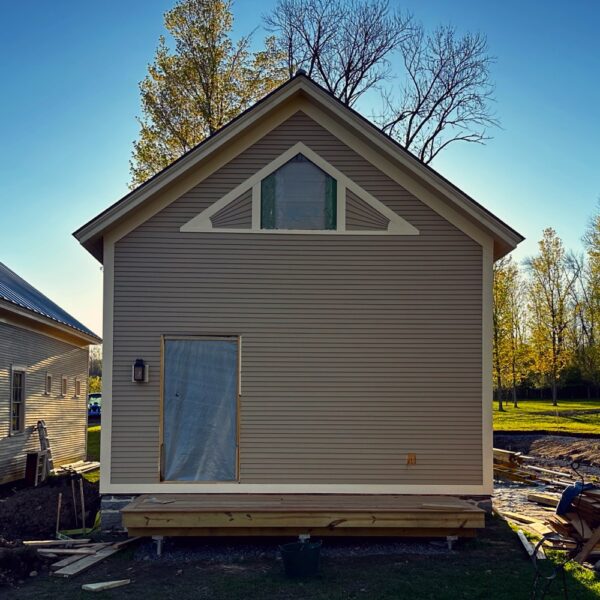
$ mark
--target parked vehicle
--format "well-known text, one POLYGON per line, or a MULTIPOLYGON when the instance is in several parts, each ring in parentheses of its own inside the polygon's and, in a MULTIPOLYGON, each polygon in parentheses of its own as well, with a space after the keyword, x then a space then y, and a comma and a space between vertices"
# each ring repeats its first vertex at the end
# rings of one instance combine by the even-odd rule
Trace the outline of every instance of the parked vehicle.
POLYGON ((101 417, 101 403, 102 393, 93 393, 88 395, 88 417, 101 417))

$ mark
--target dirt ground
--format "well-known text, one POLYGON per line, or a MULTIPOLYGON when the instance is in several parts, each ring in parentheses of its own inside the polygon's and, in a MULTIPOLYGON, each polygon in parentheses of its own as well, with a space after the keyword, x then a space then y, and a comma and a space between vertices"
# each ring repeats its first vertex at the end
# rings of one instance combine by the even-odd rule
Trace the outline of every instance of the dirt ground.
MULTIPOLYGON (((466 554, 448 551, 443 541, 359 541, 327 542, 323 552, 323 577, 318 582, 291 584, 282 577, 277 540, 254 543, 225 540, 169 540, 164 558, 157 559, 149 540, 110 559, 75 580, 58 580, 49 576, 49 565, 53 560, 44 560, 34 551, 21 545, 19 540, 54 538, 58 494, 62 491, 61 529, 75 528, 70 480, 66 477, 53 479, 39 489, 13 484, 0 487, 0 597, 25 599, 86 597, 80 586, 85 582, 130 578, 132 583, 119 591, 109 592, 107 597, 174 598, 316 598, 329 600, 333 598, 397 598, 406 593, 415 598, 506 598, 512 600, 530 583, 530 569, 526 562, 519 566, 523 580, 511 594, 501 588, 491 587, 481 580, 482 574, 491 573, 498 561, 489 562, 490 551, 512 548, 505 558, 507 562, 519 557, 520 546, 510 538, 510 532, 500 533, 499 524, 483 533, 478 541, 464 541, 458 546, 467 550, 466 554), (465 590, 455 595, 452 589, 443 587, 455 577, 453 565, 465 576, 454 583, 465 590), (437 587, 429 577, 431 569, 445 572, 445 579, 437 587), (405 567, 410 567, 411 573, 407 581, 403 576, 405 567), (154 591, 149 596, 149 585, 154 591)), ((574 475, 568 464, 573 460, 581 461, 586 479, 600 477, 600 438, 497 433, 494 438, 494 446, 524 453, 535 458, 534 464, 574 475)), ((532 491, 559 493, 546 487, 496 482, 494 504, 498 510, 523 514, 543 521, 553 510, 527 501, 527 494, 532 491)), ((84 481, 87 524, 91 524, 99 506, 98 485, 84 481)), ((581 598, 596 597, 586 589, 581 588, 581 598)), ((514 575, 507 565, 506 577, 514 575)))
MULTIPOLYGON (((81 590, 81 584, 130 578, 129 585, 100 594, 101 598, 157 600, 315 600, 397 600, 402 597, 420 600, 516 600, 530 597, 534 573, 531 561, 526 556, 514 532, 502 521, 490 517, 486 529, 475 539, 462 541, 450 552, 443 542, 430 543, 422 540, 406 541, 324 540, 322 562, 319 577, 298 580, 285 578, 277 550, 280 540, 262 540, 259 544, 245 540, 169 540, 162 559, 156 559, 150 542, 144 542, 136 548, 127 548, 88 571, 70 580, 40 575, 27 578, 13 587, 0 591, 1 600, 65 600, 89 598, 90 594, 81 590)), ((569 598, 583 600, 598 599, 600 585, 589 571, 571 566, 568 571, 569 598)), ((564 597, 555 584, 545 600, 558 600, 564 597)))
POLYGON ((600 476, 600 437, 583 437, 536 434, 508 434, 497 431, 494 435, 494 447, 519 452, 539 459, 539 466, 544 466, 551 469, 556 468, 569 468, 571 461, 577 461, 586 467, 583 472, 592 475, 600 476))
MULTIPOLYGON (((528 464, 553 470, 563 472, 571 479, 576 480, 582 476, 589 482, 600 484, 600 438, 530 434, 514 434, 494 433, 494 447, 519 452, 533 458, 528 464), (580 462, 579 473, 574 472, 570 465, 574 461, 580 462)), ((495 481, 493 504, 498 511, 516 513, 543 521, 546 517, 554 512, 553 508, 544 507, 528 501, 526 496, 532 492, 554 495, 558 498, 561 490, 559 488, 545 485, 530 485, 501 481, 495 481)))
MULTIPOLYGON (((81 527, 80 513, 81 509, 79 483, 75 482, 77 522, 75 516, 71 483, 69 477, 52 477, 44 484, 35 488, 26 487, 21 481, 0 486, 0 590, 3 585, 13 585, 32 573, 39 574, 47 571, 48 566, 47 561, 42 560, 34 549, 24 547, 19 543, 23 540, 55 539, 58 499, 61 492, 60 530, 67 530, 81 527)), ((98 483, 92 484, 84 479, 83 483, 86 519, 86 526, 92 527, 99 507, 98 483)))
MULTIPOLYGON (((76 524, 73 506, 73 497, 70 479, 66 477, 50 477, 47 483, 35 488, 24 487, 22 483, 6 484, 0 488, 0 534, 7 540, 47 539, 55 537, 58 500, 59 494, 62 493, 62 505, 60 517, 60 530, 66 530, 81 527, 80 512, 80 499, 79 482, 75 486, 76 497, 75 502, 79 520, 76 524)), ((92 525, 99 507, 98 483, 91 484, 83 478, 83 484, 87 527, 92 525)))

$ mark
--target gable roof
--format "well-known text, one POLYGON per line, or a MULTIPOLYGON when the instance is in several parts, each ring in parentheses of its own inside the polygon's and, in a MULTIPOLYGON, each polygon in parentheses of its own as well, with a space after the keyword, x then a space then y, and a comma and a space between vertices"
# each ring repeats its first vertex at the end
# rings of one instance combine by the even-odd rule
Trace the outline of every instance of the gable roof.
POLYGON ((516 247, 525 238, 428 165, 423 162, 353 109, 343 104, 333 95, 302 72, 298 72, 295 76, 278 87, 216 132, 105 210, 72 234, 93 255, 102 262, 102 241, 104 233, 166 187, 210 156, 256 120, 266 115, 276 107, 295 95, 301 95, 309 98, 321 107, 336 114, 344 124, 366 138, 390 159, 398 163, 414 177, 425 182, 435 193, 452 207, 463 213, 478 226, 494 238, 495 257, 499 258, 516 247))
POLYGON ((0 262, 0 301, 4 301, 2 308, 14 307, 44 318, 58 324, 66 326, 73 330, 75 335, 83 338, 88 343, 96 344, 102 342, 99 337, 51 300, 11 270, 7 266, 0 262))

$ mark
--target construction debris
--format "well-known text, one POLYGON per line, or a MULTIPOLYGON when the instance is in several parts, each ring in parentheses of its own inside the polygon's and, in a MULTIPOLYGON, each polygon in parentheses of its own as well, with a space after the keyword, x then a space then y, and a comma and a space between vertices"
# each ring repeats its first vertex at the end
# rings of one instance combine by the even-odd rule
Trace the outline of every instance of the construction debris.
MULTIPOLYGON (((497 512, 504 518, 519 524, 522 529, 543 539, 543 547, 570 552, 575 561, 581 564, 600 554, 600 489, 580 481, 576 482, 563 473, 539 468, 528 464, 529 458, 519 453, 494 449, 494 477, 531 485, 544 485, 544 491, 537 491, 527 494, 527 500, 546 508, 540 508, 540 518, 508 511, 497 512), (548 493, 548 490, 557 490, 558 493, 548 493), (545 516, 542 511, 548 511, 545 516)), ((519 531, 518 535, 529 554, 528 541, 523 532, 519 531)))
POLYGON ((533 545, 527 538, 522 530, 518 530, 517 534, 521 542, 529 557, 531 557, 535 554, 537 560, 545 560, 546 558, 545 554, 541 546, 536 549, 533 545))
POLYGON ((60 559, 50 566, 53 575, 61 577, 71 577, 83 572, 130 544, 135 542, 141 538, 130 538, 117 542, 101 542, 95 543, 88 539, 33 540, 24 542, 24 545, 28 546, 33 553, 36 549, 39 556, 47 559, 55 557, 60 559))
POLYGON ((509 451, 493 448, 494 478, 526 484, 543 484, 563 486, 573 484, 572 478, 565 474, 560 472, 542 468, 530 464, 534 459, 521 453, 509 451))
POLYGON ((82 585, 82 590, 87 591, 98 592, 119 587, 130 584, 130 579, 126 579, 124 580, 118 580, 112 581, 87 584, 82 585))
POLYGON ((71 473, 77 473, 82 474, 94 470, 98 469, 100 467, 100 463, 95 461, 76 461, 78 462, 62 465, 56 470, 56 474, 71 473))

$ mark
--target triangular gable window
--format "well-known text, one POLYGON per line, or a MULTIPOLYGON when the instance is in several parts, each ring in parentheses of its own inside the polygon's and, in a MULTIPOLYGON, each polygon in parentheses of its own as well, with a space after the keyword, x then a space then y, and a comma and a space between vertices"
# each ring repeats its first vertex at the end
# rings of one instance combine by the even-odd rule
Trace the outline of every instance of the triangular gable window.
MULTIPOLYGON (((417 229, 302 142, 297 142, 281 154, 200 213, 181 226, 180 232, 209 232, 271 234, 380 235, 419 235, 417 229), (347 198, 348 194, 369 206, 367 213, 374 213, 380 217, 365 221, 363 208, 358 224, 348 220, 347 209, 347 198), (236 206, 224 214, 220 212, 228 206, 236 206), (251 210, 246 209, 251 196, 251 210)), ((357 208, 351 201, 350 209, 356 212, 357 208)))
POLYGON ((307 230, 336 230, 337 211, 337 181, 300 153, 261 181, 261 229, 307 230))

